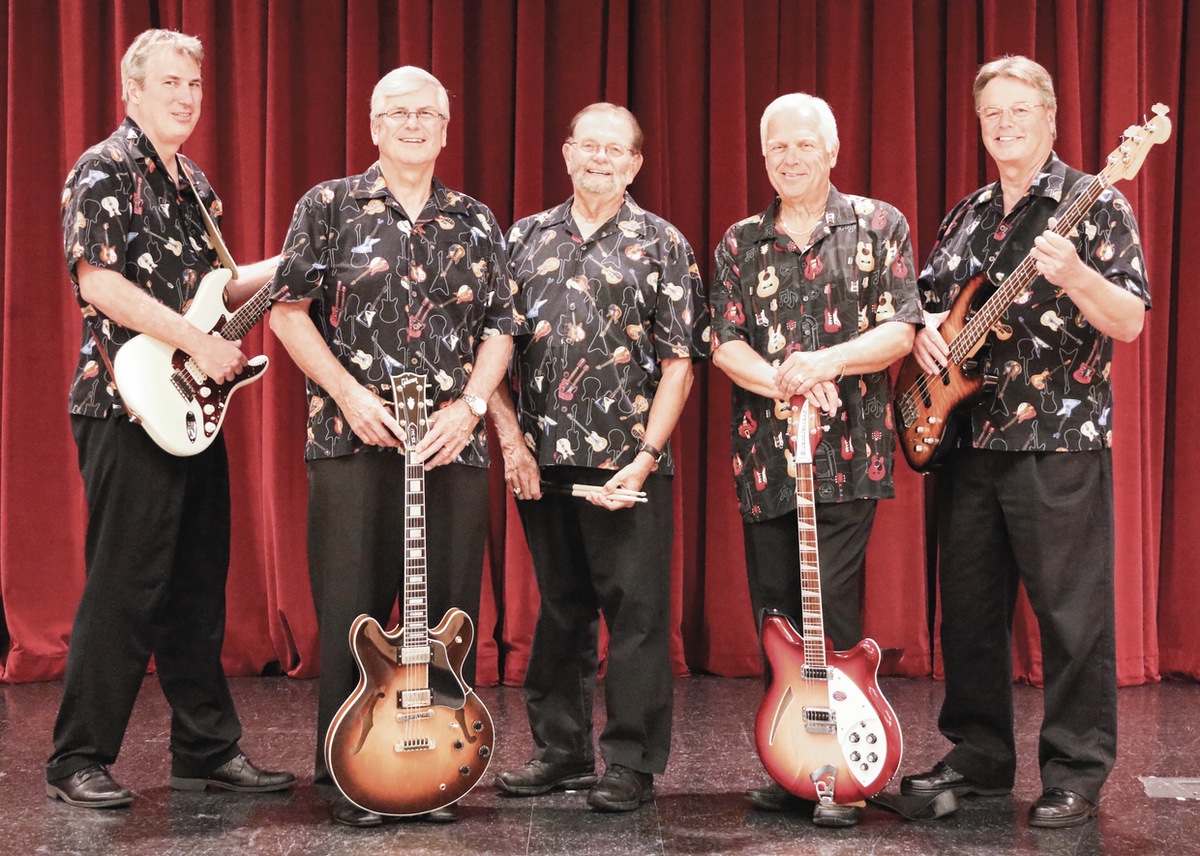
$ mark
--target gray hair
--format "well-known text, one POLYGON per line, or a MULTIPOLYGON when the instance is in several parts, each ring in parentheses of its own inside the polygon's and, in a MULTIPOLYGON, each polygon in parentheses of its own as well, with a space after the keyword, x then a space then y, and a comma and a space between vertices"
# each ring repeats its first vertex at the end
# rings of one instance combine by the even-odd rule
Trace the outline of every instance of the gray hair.
POLYGON ((125 53, 120 66, 123 103, 128 103, 126 87, 131 80, 140 86, 144 85, 148 63, 152 54, 159 48, 170 48, 192 59, 198 66, 202 66, 203 56, 203 48, 199 39, 173 30, 163 29, 149 29, 137 36, 125 53))
POLYGON ((644 134, 640 124, 632 112, 625 107, 607 102, 597 102, 582 108, 572 119, 569 125, 568 138, 573 140, 578 123, 587 115, 594 112, 609 112, 626 120, 633 132, 633 150, 636 154, 641 151, 644 141, 644 134))
POLYGON ((767 131, 770 120, 781 113, 790 111, 815 114, 818 132, 824 141, 828 152, 832 152, 838 144, 837 125, 831 109, 824 99, 804 93, 799 92, 782 95, 768 105, 762 116, 760 124, 760 132, 763 154, 766 154, 767 131))
POLYGON ((415 66, 402 66, 391 71, 378 81, 372 93, 370 101, 370 113, 372 118, 382 112, 383 102, 387 97, 395 95, 405 95, 428 86, 434 87, 438 94, 438 109, 447 119, 450 115, 449 97, 445 88, 436 77, 427 71, 415 66))
POLYGON ((979 110, 983 90, 994 78, 1003 77, 1018 80, 1037 90, 1044 106, 1049 110, 1056 110, 1056 98, 1053 82, 1049 73, 1042 65, 1026 57, 1017 55, 1007 55, 984 65, 979 69, 973 85, 974 109, 979 110))

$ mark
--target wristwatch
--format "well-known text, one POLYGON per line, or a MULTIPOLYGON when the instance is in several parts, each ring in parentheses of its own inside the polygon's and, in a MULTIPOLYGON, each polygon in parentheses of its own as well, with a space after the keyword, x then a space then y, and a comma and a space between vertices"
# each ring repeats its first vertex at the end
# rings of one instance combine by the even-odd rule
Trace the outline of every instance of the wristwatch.
POLYGON ((487 402, 482 398, 471 393, 463 392, 460 396, 460 400, 464 401, 469 407, 473 414, 478 418, 483 418, 487 411, 487 402))

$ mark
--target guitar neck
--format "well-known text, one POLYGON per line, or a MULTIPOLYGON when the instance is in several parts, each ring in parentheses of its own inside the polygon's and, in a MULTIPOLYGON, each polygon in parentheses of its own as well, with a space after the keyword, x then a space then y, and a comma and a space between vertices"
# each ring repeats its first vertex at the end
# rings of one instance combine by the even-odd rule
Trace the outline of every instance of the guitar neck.
POLYGON ((266 283, 232 315, 220 332, 221 336, 228 340, 239 340, 255 326, 259 323, 270 307, 270 290, 273 284, 273 278, 266 283))
MULTIPOLYGON (((798 461, 796 465, 796 492, 799 551, 802 634, 806 667, 824 668, 826 664, 818 547, 812 462, 798 461)), ((807 442, 807 438, 801 438, 801 442, 807 442)))
MULTIPOLYGON (((1034 261, 1030 255, 1026 255, 1017 267, 986 301, 949 344, 951 361, 961 365, 974 351, 976 346, 1000 319, 1012 303, 1038 276, 1034 261)), ((1092 206, 1112 183, 1103 172, 1086 180, 1087 185, 1064 211, 1055 212, 1057 220, 1051 231, 1067 238, 1083 219, 1092 206)))
POLYGON ((429 645, 427 615, 425 495, 425 472, 422 462, 414 460, 413 453, 407 452, 406 457, 406 476, 405 561, 403 631, 402 647, 408 649, 427 649, 429 645))

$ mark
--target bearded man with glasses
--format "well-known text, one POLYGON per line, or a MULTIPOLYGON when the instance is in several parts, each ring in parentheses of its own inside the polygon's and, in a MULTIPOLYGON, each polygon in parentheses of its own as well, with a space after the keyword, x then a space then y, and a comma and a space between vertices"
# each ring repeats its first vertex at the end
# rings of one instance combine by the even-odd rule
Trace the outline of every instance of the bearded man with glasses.
POLYGON ((591 786, 587 803, 598 811, 629 811, 653 798, 653 775, 664 771, 670 747, 673 690, 670 657, 670 562, 673 537, 671 436, 692 384, 692 362, 707 355, 708 317, 693 252, 680 232, 661 218, 640 208, 626 191, 642 165, 642 133, 635 116, 623 107, 599 102, 577 113, 562 151, 575 193, 567 202, 516 223, 509 235, 512 275, 519 285, 516 303, 531 329, 517 338, 512 381, 517 405, 505 384, 493 395, 491 408, 504 456, 506 482, 515 496, 538 581, 541 603, 525 681, 526 704, 535 746, 534 758, 522 767, 497 775, 496 787, 505 794, 523 796, 591 786), (607 772, 596 781, 592 717, 600 615, 610 634, 605 692, 608 717, 599 741, 607 772), (601 487, 586 499, 569 495, 571 482, 601 487), (628 491, 645 491, 645 502, 634 502, 628 491))
MULTIPOLYGON (((477 627, 488 501, 488 447, 483 417, 487 400, 508 366, 513 334, 523 329, 514 314, 504 237, 489 208, 434 178, 435 161, 445 145, 450 102, 444 88, 429 72, 409 66, 390 71, 376 86, 371 99, 371 135, 380 159, 363 174, 321 183, 299 200, 276 275, 277 297, 270 325, 308 379, 308 563, 322 644, 315 784, 332 784, 321 749, 335 712, 357 685, 357 669, 345 636, 356 617, 365 612, 385 626, 404 583, 405 456, 398 453, 404 432, 390 411, 392 376, 405 371, 427 374, 431 417, 427 435, 415 450, 425 467, 428 615, 441 617, 452 606, 467 612, 477 627)), ((338 796, 333 803, 333 820, 349 826, 378 826, 383 819, 338 796)), ((474 651, 461 669, 466 683, 474 684, 474 651)), ((430 813, 431 820, 454 820, 453 806, 430 813)))
POLYGON ((1034 61, 1015 55, 984 64, 975 79, 974 94, 984 146, 998 168, 999 180, 970 194, 946 216, 919 282, 926 321, 913 352, 924 371, 936 376, 949 361, 949 347, 939 329, 966 284, 987 273, 981 292, 985 297, 1029 255, 1039 275, 1004 315, 1006 335, 989 334, 990 363, 1007 376, 965 412, 960 438, 938 478, 939 580, 946 690, 938 727, 955 746, 930 770, 901 780, 905 794, 1003 795, 1012 791, 1016 769, 1012 689, 1012 626, 1018 583, 1023 583, 1039 625, 1045 681, 1044 710, 1038 754, 1043 790, 1028 814, 1032 827, 1070 827, 1097 815, 1099 793, 1116 760, 1116 724, 1111 365, 1114 338, 1130 342, 1140 333, 1150 301, 1137 225, 1129 204, 1117 189, 1105 190, 1069 239, 1052 230, 1054 211, 1090 183, 1055 155, 1056 101, 1050 73, 1034 61))

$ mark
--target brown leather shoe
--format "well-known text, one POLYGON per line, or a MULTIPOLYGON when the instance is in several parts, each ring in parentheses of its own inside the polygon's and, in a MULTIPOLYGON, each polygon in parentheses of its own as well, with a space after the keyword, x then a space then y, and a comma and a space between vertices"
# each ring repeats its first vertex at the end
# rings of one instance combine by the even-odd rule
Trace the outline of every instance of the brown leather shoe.
POLYGON ((383 821, 381 815, 369 811, 358 806, 344 796, 339 795, 331 806, 331 819, 335 823, 355 828, 364 828, 381 826, 383 821))
POLYGON ((109 774, 105 767, 97 764, 78 771, 69 776, 47 783, 46 788, 47 797, 61 800, 73 806, 92 808, 110 808, 128 806, 133 800, 132 792, 116 783, 109 774))
POLYGON ((939 761, 930 771, 903 777, 901 781, 900 789, 901 795, 930 795, 950 791, 957 796, 975 795, 986 796, 997 796, 1011 793, 1011 787, 983 787, 952 768, 944 761, 939 761))
POLYGON ((259 768, 243 753, 239 754, 203 777, 182 777, 172 776, 170 782, 171 787, 178 790, 201 791, 210 786, 238 792, 270 792, 291 788, 295 783, 295 776, 289 772, 266 771, 259 768))
POLYGON ((1030 826, 1044 828, 1066 828, 1083 824, 1098 814, 1099 807, 1078 793, 1060 788, 1053 787, 1045 789, 1039 798, 1032 805, 1029 814, 1030 826))
POLYGON ((540 795, 555 790, 578 790, 592 787, 597 781, 593 762, 548 762, 537 759, 532 759, 520 768, 503 772, 497 775, 494 782, 496 789, 504 794, 520 796, 540 795))
POLYGON ((631 811, 654 798, 652 774, 636 771, 621 765, 613 764, 608 767, 604 775, 589 792, 587 801, 589 806, 597 811, 618 812, 631 811))

